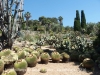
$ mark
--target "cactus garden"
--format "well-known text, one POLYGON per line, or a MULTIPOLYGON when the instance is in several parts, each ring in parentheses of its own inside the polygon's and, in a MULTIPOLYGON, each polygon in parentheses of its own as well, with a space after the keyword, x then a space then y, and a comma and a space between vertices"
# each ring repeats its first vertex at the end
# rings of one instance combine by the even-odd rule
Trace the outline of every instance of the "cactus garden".
MULTIPOLYGON (((68 15, 68 22, 67 20, 62 10, 65 6, 61 7, 62 6, 67 4, 64 4, 69 2, 63 2, 59 2, 60 0, 56 1, 56 2, 51 1, 50 5, 48 8, 48 0, 45 4, 45 0, 41 2, 41 0, 38 2, 38 0, 29 0, 31 1, 25 0, 25 4, 24 5, 24 0, 0 0, 0 75, 100 75, 100 22, 99 21, 94 23, 94 21, 92 22, 87 20, 90 15, 86 12, 90 10, 92 14, 91 7, 87 10, 81 10, 81 14, 80 14, 79 10, 78 10, 71 8, 70 10, 73 9, 75 17, 73 17, 73 20, 69 24, 73 23, 73 25, 65 25, 66 21, 68 23, 73 15, 68 15), (55 7, 59 7, 55 9, 60 11, 54 12, 53 8, 55 7), (34 14, 30 14, 34 12, 33 11, 37 13, 38 11, 38 17, 34 14), (59 5, 57 6, 51 7, 53 3, 56 3, 55 5, 59 5), (40 16, 39 13, 42 15, 46 15, 44 16, 40 16), (54 16, 54 15, 56 16, 52 17, 52 12, 54 16), (52 10, 48 10, 49 7, 52 10), (27 11, 30 9, 31 12, 27 11), (35 11, 33 9, 37 8, 35 11), (60 7, 60 5, 57 4, 62 4, 60 7), (25 5, 25 8, 22 7, 25 5), (46 13, 47 14, 49 15, 47 17, 46 13), (45 10, 43 9, 47 7, 45 10), (33 3, 35 2, 36 1, 37 3, 33 3), (34 19, 37 18, 38 18, 39 19, 34 19), (45 7, 43 6, 46 5, 45 7)), ((97 21, 97 17, 94 19, 96 17, 93 17, 95 15, 93 12, 92 18, 97 21)), ((94 4, 89 3, 95 7, 98 7, 94 1, 94 4)), ((82 4, 77 1, 76 4, 82 4)), ((77 7, 77 9, 83 9, 78 7, 77 7)), ((73 11, 69 11, 70 13, 71 14, 72 12, 73 11)), ((72 2, 70 3, 74 3, 76 2, 72 2)), ((83 5, 85 5, 84 3, 83 1, 83 5)), ((69 5, 73 5, 75 4, 71 4, 69 5)), ((85 9, 89 7, 87 5, 87 7, 85 9)), ((78 6, 81 7, 81 6, 82 5, 78 6)), ((85 2, 88 3, 90 2, 85 2)), ((96 11, 99 12, 100 12, 100 11, 96 11)))

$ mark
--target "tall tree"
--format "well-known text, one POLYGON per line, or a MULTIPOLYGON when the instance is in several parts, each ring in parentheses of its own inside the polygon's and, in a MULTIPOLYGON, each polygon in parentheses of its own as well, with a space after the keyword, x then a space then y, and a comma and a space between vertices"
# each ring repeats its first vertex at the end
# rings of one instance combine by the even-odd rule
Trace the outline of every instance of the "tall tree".
POLYGON ((76 12, 76 18, 74 18, 74 31, 80 31, 81 30, 80 19, 79 11, 77 9, 76 12))
POLYGON ((81 10, 81 25, 82 29, 86 29, 87 28, 85 15, 84 12, 84 10, 81 10))
POLYGON ((24 16, 26 19, 26 23, 27 27, 26 27, 28 30, 28 23, 30 16, 31 18, 31 13, 30 12, 26 12, 24 15, 24 16))
POLYGON ((59 16, 58 19, 60 23, 60 25, 63 25, 63 22, 62 24, 63 17, 61 16, 59 16))

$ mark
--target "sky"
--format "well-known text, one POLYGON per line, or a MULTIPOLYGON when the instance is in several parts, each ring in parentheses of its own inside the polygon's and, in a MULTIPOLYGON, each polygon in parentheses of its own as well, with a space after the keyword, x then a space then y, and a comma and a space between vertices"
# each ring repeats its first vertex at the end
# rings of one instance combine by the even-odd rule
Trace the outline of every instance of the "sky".
POLYGON ((81 17, 81 10, 84 10, 85 15, 86 19, 86 22, 91 22, 95 23, 100 22, 100 0, 24 0, 24 13, 26 12, 30 12, 31 14, 31 18, 29 19, 38 20, 39 17, 41 16, 50 17, 54 17, 59 18, 57 17, 62 16, 63 18, 63 25, 66 26, 73 26, 75 15, 76 17, 76 10, 80 10, 79 11, 81 17))

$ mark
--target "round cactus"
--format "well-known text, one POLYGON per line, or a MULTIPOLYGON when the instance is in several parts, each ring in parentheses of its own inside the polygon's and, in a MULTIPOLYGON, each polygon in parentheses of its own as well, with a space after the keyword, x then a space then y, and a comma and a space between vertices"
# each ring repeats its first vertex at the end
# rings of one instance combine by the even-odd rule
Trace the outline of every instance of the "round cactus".
POLYGON ((64 52, 61 54, 62 58, 62 62, 68 62, 70 58, 69 54, 68 54, 64 52))
POLYGON ((39 51, 34 50, 34 52, 33 50, 31 54, 35 54, 37 57, 38 59, 40 55, 39 51))
POLYGON ((45 64, 49 64, 48 63, 50 57, 48 53, 46 52, 45 52, 41 54, 41 63, 45 64))
POLYGON ((3 72, 4 68, 4 61, 0 59, 0 74, 3 72))
POLYGON ((1 75, 17 75, 16 71, 13 69, 8 69, 4 71, 3 72, 1 75))
POLYGON ((91 58, 91 55, 89 54, 83 54, 79 55, 79 61, 81 62, 86 58, 91 58))
POLYGON ((21 59, 17 60, 14 64, 14 68, 18 75, 26 73, 26 72, 28 65, 25 59, 21 59))
POLYGON ((37 48, 36 51, 38 51, 41 55, 44 51, 40 48, 37 48))
POLYGON ((29 67, 35 67, 37 63, 37 56, 35 54, 31 54, 29 55, 25 58, 25 59, 28 64, 29 67))
POLYGON ((60 62, 61 56, 58 52, 54 51, 56 52, 52 52, 51 55, 51 57, 53 62, 56 63, 60 62))
POLYGON ((43 68, 44 69, 40 69, 41 74, 42 73, 46 73, 47 71, 47 70, 43 68))
POLYGON ((86 68, 93 68, 94 66, 94 61, 93 60, 89 58, 85 58, 82 63, 82 66, 86 68))
POLYGON ((24 59, 25 57, 25 52, 23 51, 19 51, 17 52, 18 58, 19 59, 24 59))
POLYGON ((13 50, 16 52, 19 51, 20 48, 16 46, 13 46, 13 50))
POLYGON ((11 50, 9 49, 3 49, 5 50, 1 51, 2 54, 0 55, 5 56, 9 56, 7 55, 11 54, 11 50))

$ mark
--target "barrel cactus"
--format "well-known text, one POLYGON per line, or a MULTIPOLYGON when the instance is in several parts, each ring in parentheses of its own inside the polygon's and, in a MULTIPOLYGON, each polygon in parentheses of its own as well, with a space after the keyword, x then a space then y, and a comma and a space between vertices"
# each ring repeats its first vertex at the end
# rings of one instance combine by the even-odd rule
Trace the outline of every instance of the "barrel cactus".
POLYGON ((68 62, 70 58, 70 55, 64 52, 61 54, 62 58, 62 62, 68 62))
POLYGON ((50 56, 49 55, 47 52, 45 52, 41 54, 41 63, 46 64, 48 64, 50 56))
POLYGON ((20 48, 16 46, 12 46, 14 47, 12 48, 15 52, 19 51, 20 48))
POLYGON ((26 57, 25 59, 28 64, 29 67, 35 67, 37 63, 37 56, 35 54, 31 54, 27 56, 26 57))
POLYGON ((44 51, 40 48, 37 48, 36 51, 38 51, 41 55, 44 51))
POLYGON ((9 49, 3 49, 5 50, 1 51, 2 55, 1 53, 2 56, 6 56, 10 54, 11 52, 11 50, 9 49))
POLYGON ((4 71, 3 71, 1 75, 17 75, 16 71, 13 69, 8 69, 4 71))
POLYGON ((1 56, 1 59, 4 61, 5 67, 6 68, 10 66, 12 65, 10 64, 13 64, 17 59, 18 61, 18 57, 17 54, 12 51, 9 55, 5 56, 1 56))
POLYGON ((18 58, 19 59, 24 59, 25 57, 25 52, 23 51, 19 51, 17 52, 18 58))
POLYGON ((17 60, 14 64, 14 68, 18 75, 26 73, 26 72, 28 65, 25 59, 21 59, 17 60))
POLYGON ((34 50, 34 52, 33 50, 31 54, 35 54, 37 57, 38 59, 40 55, 39 51, 34 50))
POLYGON ((94 61, 93 60, 89 58, 85 58, 82 63, 82 67, 87 68, 93 68, 94 66, 94 61))
POLYGON ((3 72, 4 68, 4 61, 0 59, 0 74, 3 72))
POLYGON ((51 53, 51 57, 53 62, 56 63, 60 62, 61 56, 58 52, 55 51, 51 53))

